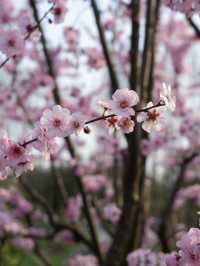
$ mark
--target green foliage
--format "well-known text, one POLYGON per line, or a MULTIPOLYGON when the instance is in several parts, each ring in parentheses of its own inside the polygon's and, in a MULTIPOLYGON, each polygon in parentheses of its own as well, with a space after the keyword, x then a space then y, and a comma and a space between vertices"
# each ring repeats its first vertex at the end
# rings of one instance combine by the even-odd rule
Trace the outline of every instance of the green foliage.
MULTIPOLYGON (((1 247, 0 260, 0 266, 42 266, 44 265, 38 256, 32 253, 25 253, 15 248, 7 243, 1 247)), ((68 257, 73 256, 77 251, 80 247, 77 245, 76 247, 70 246, 70 247, 65 245, 53 242, 49 243, 44 242, 46 243, 42 243, 41 248, 42 252, 50 261, 53 266, 59 266, 63 264, 63 261, 66 261, 68 257)))
POLYGON ((42 266, 42 265, 38 259, 37 258, 37 257, 32 254, 25 254, 19 251, 10 245, 8 244, 7 244, 3 246, 1 250, 0 262, 0 266, 42 266))

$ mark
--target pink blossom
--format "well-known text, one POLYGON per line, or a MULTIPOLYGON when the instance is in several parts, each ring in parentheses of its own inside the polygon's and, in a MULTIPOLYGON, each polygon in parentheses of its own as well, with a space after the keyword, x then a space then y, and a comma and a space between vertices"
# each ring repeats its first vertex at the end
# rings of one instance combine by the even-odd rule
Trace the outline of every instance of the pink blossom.
POLYGON ((96 48, 87 48, 89 49, 84 49, 83 53, 87 56, 87 66, 88 64, 91 68, 98 69, 96 70, 100 69, 105 66, 105 59, 102 53, 96 48))
POLYGON ((200 230, 197 228, 191 228, 188 233, 183 236, 181 240, 177 242, 177 246, 182 250, 180 252, 181 256, 181 261, 182 265, 189 265, 196 266, 200 265, 200 230))
POLYGON ((103 210, 103 215, 105 219, 113 223, 117 223, 119 219, 121 214, 121 210, 114 204, 116 203, 111 203, 107 205, 106 205, 103 210))
POLYGON ((24 36, 24 38, 30 37, 37 38, 41 35, 40 34, 36 27, 35 23, 33 19, 29 13, 30 12, 24 11, 22 11, 19 16, 18 21, 17 21, 21 32, 24 36))
POLYGON ((12 244, 16 246, 16 247, 21 249, 27 252, 29 252, 33 250, 35 245, 35 244, 33 240, 34 239, 29 238, 25 238, 19 237, 17 238, 13 240, 12 239, 12 244))
POLYGON ((65 217, 66 215, 67 220, 73 223, 78 221, 80 219, 82 206, 82 201, 80 195, 76 195, 78 196, 69 199, 68 202, 67 207, 65 213, 65 217))
POLYGON ((115 129, 119 129, 119 117, 117 116, 113 116, 108 118, 104 121, 106 121, 106 125, 109 130, 110 134, 111 132, 112 134, 115 129))
POLYGON ((180 258, 181 258, 179 254, 175 252, 171 252, 173 253, 168 254, 167 253, 164 257, 165 262, 164 260, 164 266, 181 266, 180 262, 180 258))
POLYGON ((199 0, 164 0, 164 3, 171 8, 172 8, 172 10, 178 11, 184 13, 189 16, 191 16, 196 13, 198 14, 200 11, 200 4, 199 0))
POLYGON ((0 46, 0 50, 8 56, 12 56, 20 54, 23 52, 24 45, 24 41, 19 31, 17 30, 13 30, 7 31, 1 30, 0 46))
POLYGON ((124 117, 130 116, 135 114, 135 113, 132 107, 136 105, 139 101, 139 98, 136 92, 128 89, 118 89, 112 96, 111 107, 114 114, 121 116, 126 116, 124 117))
POLYGON ((133 132, 135 123, 134 122, 130 117, 123 117, 119 119, 118 125, 119 127, 122 131, 122 132, 127 134, 133 132))
POLYGON ((55 138, 51 138, 51 140, 48 133, 48 131, 46 128, 42 128, 36 128, 32 135, 32 138, 29 139, 36 139, 36 141, 35 141, 29 145, 28 146, 35 148, 35 149, 40 151, 43 155, 46 160, 49 160, 50 156, 51 153, 52 155, 55 151, 57 145, 56 144, 55 138))
POLYGON ((67 9, 65 0, 57 0, 55 3, 55 7, 54 7, 52 12, 53 12, 54 17, 54 21, 56 24, 61 23, 64 21, 65 17, 66 14, 68 9, 67 9))
POLYGON ((76 133, 80 132, 84 127, 85 121, 85 120, 84 116, 80 113, 75 113, 71 115, 69 122, 69 134, 76 133))
MULTIPOLYGON (((137 115, 137 120, 138 122, 142 122, 142 128, 149 133, 154 130, 156 131, 160 131, 163 127, 164 123, 164 120, 165 122, 163 114, 165 110, 165 108, 161 107, 157 107, 145 112, 142 112, 137 115)), ((153 103, 151 102, 147 104, 146 108, 153 106, 153 103)))
POLYGON ((79 31, 76 30, 72 28, 65 28, 64 32, 64 36, 69 50, 73 50, 72 51, 76 49, 78 45, 79 41, 80 35, 79 31))
POLYGON ((170 109, 171 111, 175 111, 176 103, 176 99, 174 95, 173 96, 172 91, 170 85, 168 85, 164 83, 163 84, 163 89, 160 93, 160 99, 165 103, 166 107, 170 109))
POLYGON ((64 230, 57 234, 56 239, 56 240, 61 241, 63 241, 68 244, 75 244, 75 238, 72 232, 68 230, 64 230))
POLYGON ((72 258, 68 261, 67 266, 96 266, 100 265, 98 263, 97 258, 92 255, 78 255, 72 258))
POLYGON ((128 264, 128 266, 157 266, 157 258, 155 254, 149 250, 147 249, 138 249, 129 254, 127 258, 128 264))
POLYGON ((53 107, 52 110, 48 109, 46 109, 43 113, 42 117, 40 119, 40 125, 42 129, 46 129, 47 131, 47 135, 49 138, 60 137, 64 137, 68 135, 69 134, 68 129, 69 129, 70 113, 68 109, 64 108, 63 108, 59 105, 57 105, 53 107))
POLYGON ((106 183, 106 181, 107 181, 105 176, 103 175, 86 175, 88 176, 84 176, 83 181, 84 186, 86 191, 89 192, 97 192, 101 190, 105 187, 106 183))

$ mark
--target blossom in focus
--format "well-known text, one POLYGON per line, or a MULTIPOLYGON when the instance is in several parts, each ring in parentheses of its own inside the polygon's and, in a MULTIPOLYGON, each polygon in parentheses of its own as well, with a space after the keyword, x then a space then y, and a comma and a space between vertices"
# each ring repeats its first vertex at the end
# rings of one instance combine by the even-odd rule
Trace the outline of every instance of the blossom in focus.
POLYGON ((85 121, 84 116, 80 113, 75 113, 71 115, 69 122, 69 134, 77 133, 81 131, 84 127, 85 121))
MULTIPOLYGON (((152 131, 159 131, 161 130, 163 126, 165 121, 163 116, 165 109, 166 108, 162 106, 162 107, 153 108, 147 111, 139 113, 137 116, 137 122, 142 123, 142 128, 146 131, 150 133, 152 131)), ((151 108, 153 105, 153 103, 151 102, 147 104, 146 108, 151 108)))
POLYGON ((69 124, 70 118, 70 113, 68 109, 64 108, 63 108, 59 105, 57 105, 53 107, 52 110, 48 109, 45 110, 40 120, 40 125, 42 129, 46 129, 47 131, 47 135, 49 138, 60 137, 64 137, 68 135, 69 124))
POLYGON ((119 127, 122 131, 122 132, 127 134, 133 132, 135 124, 133 120, 132 121, 130 117, 123 117, 119 119, 118 125, 119 127))
POLYGON ((136 92, 127 88, 123 89, 118 89, 112 96, 112 101, 110 102, 111 108, 113 113, 120 116, 127 117, 135 114, 135 112, 132 107, 136 105, 139 101, 139 98, 136 92))

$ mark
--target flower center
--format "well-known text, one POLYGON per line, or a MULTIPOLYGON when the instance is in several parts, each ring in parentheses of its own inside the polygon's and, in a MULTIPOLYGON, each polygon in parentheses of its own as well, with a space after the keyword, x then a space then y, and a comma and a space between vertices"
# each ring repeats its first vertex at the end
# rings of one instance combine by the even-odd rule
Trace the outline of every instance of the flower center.
POLYGON ((155 111, 157 110, 152 110, 154 111, 149 111, 148 114, 148 120, 154 121, 158 120, 156 119, 161 115, 157 112, 155 111))
POLYGON ((115 127, 115 126, 118 121, 117 117, 112 117, 107 119, 108 122, 108 126, 111 127, 115 127))
POLYGON ((13 145, 11 148, 12 153, 13 155, 19 157, 17 156, 21 156, 23 152, 22 153, 22 148, 17 145, 13 145))
POLYGON ((73 123, 73 127, 76 129, 78 129, 80 127, 80 123, 78 121, 74 121, 73 123))
POLYGON ((17 42, 13 39, 11 39, 8 41, 8 45, 11 47, 15 47, 16 43, 17 42))
POLYGON ((120 107, 123 109, 129 107, 129 104, 127 100, 124 100, 120 102, 120 107))
POLYGON ((127 118, 123 120, 122 125, 123 127, 127 127, 131 126, 131 120, 130 122, 129 118, 127 118))
POLYGON ((54 9, 54 13, 56 16, 60 16, 62 13, 62 8, 58 7, 54 9))
POLYGON ((53 125, 53 126, 57 128, 61 126, 61 120, 57 118, 55 120, 54 118, 53 125))

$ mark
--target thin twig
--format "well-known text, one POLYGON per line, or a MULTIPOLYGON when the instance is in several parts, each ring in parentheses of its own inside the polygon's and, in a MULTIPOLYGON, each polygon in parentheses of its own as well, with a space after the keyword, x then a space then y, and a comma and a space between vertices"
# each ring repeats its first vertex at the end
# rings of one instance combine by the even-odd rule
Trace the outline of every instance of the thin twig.
MULTIPOLYGON (((38 29, 38 25, 40 25, 47 16, 52 10, 54 6, 54 5, 50 7, 39 20, 39 24, 36 25, 32 27, 32 28, 31 32, 27 33, 27 34, 24 39, 25 42, 32 34, 32 33, 38 29)), ((12 58, 13 58, 17 55, 15 55, 11 57, 6 57, 6 58, 0 65, 0 69, 12 58)))
POLYGON ((199 28, 195 23, 191 17, 186 16, 186 18, 189 24, 193 29, 197 37, 200 38, 200 29, 199 28))
POLYGON ((69 230, 74 234, 75 238, 79 241, 81 241, 93 251, 94 251, 94 248, 92 244, 86 237, 83 233, 73 226, 69 224, 65 223, 61 223, 56 220, 58 219, 56 219, 53 211, 49 205, 48 204, 44 197, 40 194, 27 183, 24 178, 20 177, 19 180, 19 181, 23 188, 32 198, 34 200, 43 208, 47 216, 49 224, 50 224, 53 229, 52 235, 53 235, 58 232, 64 230, 69 230))

